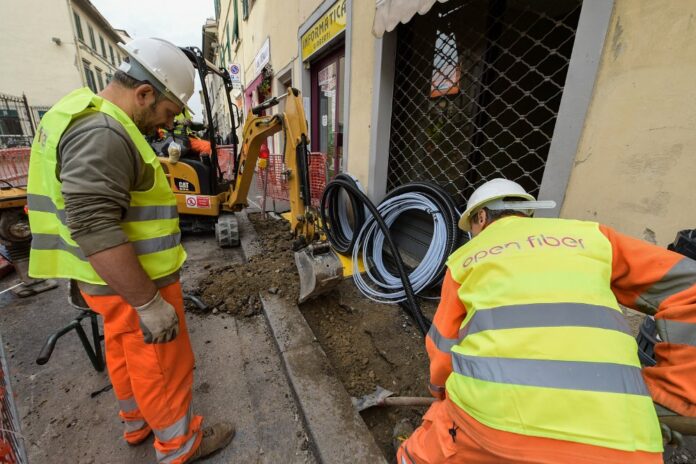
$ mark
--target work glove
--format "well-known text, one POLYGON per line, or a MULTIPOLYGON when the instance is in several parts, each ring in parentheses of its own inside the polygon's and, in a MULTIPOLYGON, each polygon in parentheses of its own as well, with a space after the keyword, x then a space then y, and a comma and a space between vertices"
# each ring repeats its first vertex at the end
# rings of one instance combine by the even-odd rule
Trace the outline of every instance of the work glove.
POLYGON ((175 339, 179 331, 178 317, 174 307, 171 304, 164 300, 158 290, 155 295, 149 302, 144 305, 135 307, 139 317, 141 330, 143 334, 145 343, 149 344, 158 343, 166 343, 175 339))
POLYGON ((179 143, 175 142, 171 142, 168 147, 168 160, 171 164, 175 164, 179 161, 181 154, 182 147, 179 143))

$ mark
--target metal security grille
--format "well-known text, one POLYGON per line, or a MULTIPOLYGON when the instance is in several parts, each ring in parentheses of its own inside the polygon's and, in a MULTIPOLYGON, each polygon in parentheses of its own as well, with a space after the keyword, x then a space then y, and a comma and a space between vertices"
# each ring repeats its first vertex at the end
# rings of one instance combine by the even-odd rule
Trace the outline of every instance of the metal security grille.
POLYGON ((462 203, 484 181, 501 176, 518 182, 534 195, 538 194, 560 103, 581 7, 581 0, 451 0, 445 3, 437 3, 430 12, 398 27, 388 183, 389 189, 414 180, 433 180, 446 188, 462 203))
POLYGON ((21 97, 0 94, 0 148, 10 148, 24 146, 30 146, 34 133, 34 122, 28 102, 25 96, 21 97))

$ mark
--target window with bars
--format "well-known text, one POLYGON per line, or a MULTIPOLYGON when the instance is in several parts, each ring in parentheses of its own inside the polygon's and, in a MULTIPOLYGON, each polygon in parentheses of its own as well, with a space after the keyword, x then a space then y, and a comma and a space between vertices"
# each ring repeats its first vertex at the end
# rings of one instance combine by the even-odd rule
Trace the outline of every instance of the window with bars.
POLYGON ((388 189, 415 180, 432 180, 446 187, 459 201, 464 202, 476 187, 490 178, 503 177, 517 181, 531 193, 538 193, 552 137, 579 18, 581 0, 536 1, 528 0, 452 0, 445 3, 436 3, 430 12, 398 27, 389 157, 388 189))
POLYGON ((75 26, 77 35, 80 40, 84 41, 83 29, 82 28, 81 19, 77 12, 74 11, 73 14, 74 14, 75 26))

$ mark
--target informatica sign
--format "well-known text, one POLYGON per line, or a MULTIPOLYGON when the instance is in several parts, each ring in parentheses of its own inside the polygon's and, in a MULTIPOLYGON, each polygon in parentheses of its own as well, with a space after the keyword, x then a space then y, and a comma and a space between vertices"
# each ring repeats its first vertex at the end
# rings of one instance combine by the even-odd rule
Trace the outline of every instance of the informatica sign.
POLYGON ((302 61, 306 60, 346 29, 346 0, 339 0, 316 22, 312 26, 301 38, 302 50, 302 61))

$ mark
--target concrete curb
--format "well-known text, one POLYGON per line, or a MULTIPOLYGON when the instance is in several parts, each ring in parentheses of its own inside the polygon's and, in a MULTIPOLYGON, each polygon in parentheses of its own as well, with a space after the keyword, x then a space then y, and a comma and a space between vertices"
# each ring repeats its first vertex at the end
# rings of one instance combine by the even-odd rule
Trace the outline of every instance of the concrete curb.
POLYGON ((260 295, 265 316, 268 321, 282 357, 287 376, 302 414, 318 459, 325 463, 345 463, 386 464, 386 461, 363 420, 353 406, 346 390, 336 376, 330 363, 323 350, 318 343, 298 307, 274 295, 260 295))
MULTIPOLYGON (((286 375, 303 418, 305 427, 311 438, 311 444, 318 460, 324 463, 345 463, 388 464, 363 420, 353 406, 349 395, 336 376, 328 359, 296 304, 288 302, 277 296, 261 293, 260 297, 265 315, 282 359, 286 375)), ((262 251, 256 242, 256 234, 245 212, 237 213, 242 248, 247 259, 262 251)))

